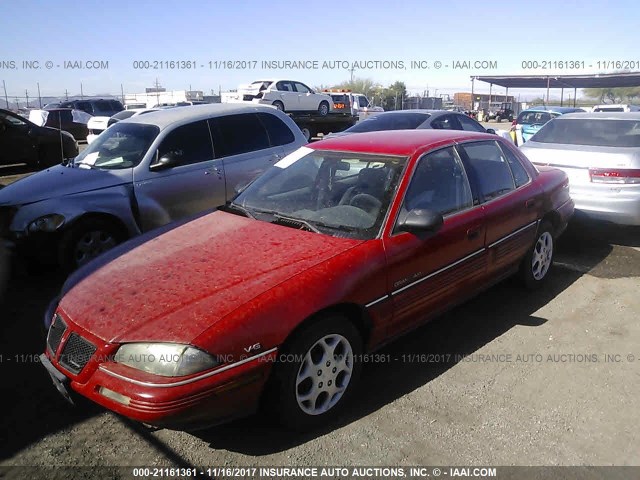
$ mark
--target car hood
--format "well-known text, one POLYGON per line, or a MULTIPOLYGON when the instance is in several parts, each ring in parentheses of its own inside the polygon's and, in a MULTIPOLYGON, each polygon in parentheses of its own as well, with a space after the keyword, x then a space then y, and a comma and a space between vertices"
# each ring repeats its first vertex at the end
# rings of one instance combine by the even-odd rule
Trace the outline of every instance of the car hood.
POLYGON ((216 211, 163 234, 141 245, 109 263, 76 285, 60 302, 60 307, 71 321, 107 342, 124 342, 147 341, 189 343, 220 319, 286 280, 362 243, 362 240, 343 239, 272 224, 223 212, 216 211))
POLYGON ((121 176, 116 175, 108 170, 91 169, 76 167, 69 167, 58 165, 48 169, 38 172, 13 183, 0 190, 0 205, 23 205, 61 196, 80 193, 120 185, 128 182, 121 176))

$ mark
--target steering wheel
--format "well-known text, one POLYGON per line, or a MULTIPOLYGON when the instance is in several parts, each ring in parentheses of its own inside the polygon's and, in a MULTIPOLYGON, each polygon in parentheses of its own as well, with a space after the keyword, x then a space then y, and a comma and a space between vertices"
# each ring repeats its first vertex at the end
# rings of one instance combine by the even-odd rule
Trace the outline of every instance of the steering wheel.
POLYGON ((350 205, 361 209, 373 216, 377 216, 380 209, 382 205, 382 202, 373 196, 369 194, 363 193, 359 193, 354 196, 349 203, 350 205))

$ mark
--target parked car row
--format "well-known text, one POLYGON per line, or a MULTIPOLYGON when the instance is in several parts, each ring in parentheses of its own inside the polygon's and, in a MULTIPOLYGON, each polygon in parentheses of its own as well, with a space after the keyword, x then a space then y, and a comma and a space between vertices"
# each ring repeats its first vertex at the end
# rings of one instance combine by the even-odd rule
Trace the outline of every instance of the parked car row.
MULTIPOLYGON (((80 395, 120 414, 150 425, 194 430, 244 415, 264 406, 289 427, 304 430, 326 424, 341 413, 356 390, 363 362, 361 357, 508 276, 518 274, 527 287, 536 288, 546 280, 553 260, 554 244, 574 211, 565 173, 555 168, 534 167, 511 142, 491 134, 450 130, 405 130, 353 134, 302 146, 276 163, 224 207, 181 225, 173 225, 121 245, 87 265, 68 280, 59 301, 54 301, 46 318, 49 333, 41 360, 59 391, 70 401, 80 395)), ((144 121, 166 129, 177 110, 137 117, 112 126, 91 147, 118 133, 133 134, 125 126, 141 129, 144 121)), ((218 114, 198 127, 213 134, 225 129, 214 125, 227 117, 218 114)), ((287 118, 268 108, 254 112, 279 120, 279 136, 287 118)), ((161 153, 143 155, 160 159, 150 166, 174 162, 161 153)), ((91 165, 115 165, 111 157, 91 165)), ((87 162, 95 149, 79 162, 87 162)))

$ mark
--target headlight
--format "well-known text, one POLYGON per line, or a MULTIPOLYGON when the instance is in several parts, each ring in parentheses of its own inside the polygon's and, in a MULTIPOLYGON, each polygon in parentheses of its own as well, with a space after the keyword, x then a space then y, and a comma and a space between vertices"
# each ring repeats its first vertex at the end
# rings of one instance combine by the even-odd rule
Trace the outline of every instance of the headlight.
POLYGON ((59 229, 63 225, 65 221, 65 217, 63 215, 55 214, 51 214, 49 215, 43 216, 35 220, 28 225, 28 233, 41 232, 53 232, 59 229))
POLYGON ((161 376, 176 377, 189 375, 215 367, 220 364, 213 356, 194 347, 188 345, 164 343, 133 343, 122 345, 115 355, 114 361, 150 373, 161 376))

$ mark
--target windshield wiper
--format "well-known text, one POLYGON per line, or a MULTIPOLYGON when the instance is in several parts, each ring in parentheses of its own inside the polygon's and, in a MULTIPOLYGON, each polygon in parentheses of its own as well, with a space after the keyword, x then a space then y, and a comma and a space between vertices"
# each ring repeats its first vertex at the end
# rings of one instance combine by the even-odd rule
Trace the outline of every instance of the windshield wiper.
POLYGON ((296 224, 305 227, 310 231, 317 233, 321 233, 320 230, 309 222, 305 220, 285 216, 275 213, 274 216, 277 220, 284 222, 284 226, 289 226, 293 227, 293 224, 296 224))
POLYGON ((220 210, 226 211, 227 210, 235 211, 239 212, 243 214, 247 217, 255 220, 255 216, 248 210, 246 208, 234 203, 230 203, 222 207, 220 207, 220 210))
POLYGON ((352 232, 356 231, 361 230, 360 228, 343 225, 337 225, 329 224, 321 222, 314 221, 315 224, 321 227, 325 228, 338 230, 352 232))

